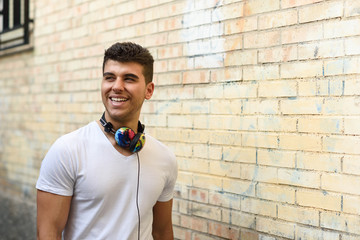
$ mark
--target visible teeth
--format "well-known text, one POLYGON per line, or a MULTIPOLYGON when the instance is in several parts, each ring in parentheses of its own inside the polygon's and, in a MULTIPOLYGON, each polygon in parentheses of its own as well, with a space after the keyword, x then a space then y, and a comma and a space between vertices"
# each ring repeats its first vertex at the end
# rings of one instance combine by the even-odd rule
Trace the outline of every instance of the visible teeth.
POLYGON ((124 102, 128 99, 122 98, 111 98, 112 101, 120 102, 124 102))

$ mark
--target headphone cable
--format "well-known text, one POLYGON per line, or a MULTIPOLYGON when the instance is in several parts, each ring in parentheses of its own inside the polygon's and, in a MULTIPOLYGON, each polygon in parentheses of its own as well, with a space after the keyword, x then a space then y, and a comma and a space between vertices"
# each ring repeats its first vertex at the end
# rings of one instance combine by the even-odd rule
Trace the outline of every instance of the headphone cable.
POLYGON ((136 153, 137 157, 138 165, 137 163, 138 167, 138 171, 137 182, 136 199, 136 203, 138 218, 138 240, 140 240, 140 219, 141 221, 140 217, 139 202, 139 189, 140 173, 140 162, 138 153, 136 153))

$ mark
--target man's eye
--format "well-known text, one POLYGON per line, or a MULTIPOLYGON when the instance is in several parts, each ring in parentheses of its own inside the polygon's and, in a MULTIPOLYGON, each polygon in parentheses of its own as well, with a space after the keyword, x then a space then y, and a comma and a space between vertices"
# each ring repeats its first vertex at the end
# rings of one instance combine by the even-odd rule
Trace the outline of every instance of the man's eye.
POLYGON ((105 77, 105 80, 113 80, 115 78, 111 77, 105 77))

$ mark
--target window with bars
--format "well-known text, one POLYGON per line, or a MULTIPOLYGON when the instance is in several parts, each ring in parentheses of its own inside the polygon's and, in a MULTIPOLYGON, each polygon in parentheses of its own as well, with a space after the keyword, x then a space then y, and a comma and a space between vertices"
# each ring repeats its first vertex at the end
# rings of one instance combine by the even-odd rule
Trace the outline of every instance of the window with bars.
POLYGON ((31 21, 29 18, 29 0, 0 0, 0 51, 16 47, 23 45, 29 44, 29 24, 31 21))

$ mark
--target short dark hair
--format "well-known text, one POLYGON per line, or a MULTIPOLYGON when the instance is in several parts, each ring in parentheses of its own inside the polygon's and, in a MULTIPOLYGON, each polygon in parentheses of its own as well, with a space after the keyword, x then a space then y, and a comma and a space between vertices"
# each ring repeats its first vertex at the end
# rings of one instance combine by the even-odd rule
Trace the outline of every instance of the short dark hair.
POLYGON ((108 60, 112 60, 120 62, 135 62, 143 66, 143 74, 145 78, 146 84, 152 82, 153 76, 153 66, 154 60, 150 52, 145 48, 135 43, 129 42, 123 42, 121 43, 117 42, 110 47, 105 51, 103 63, 103 71, 104 73, 105 64, 108 60))

